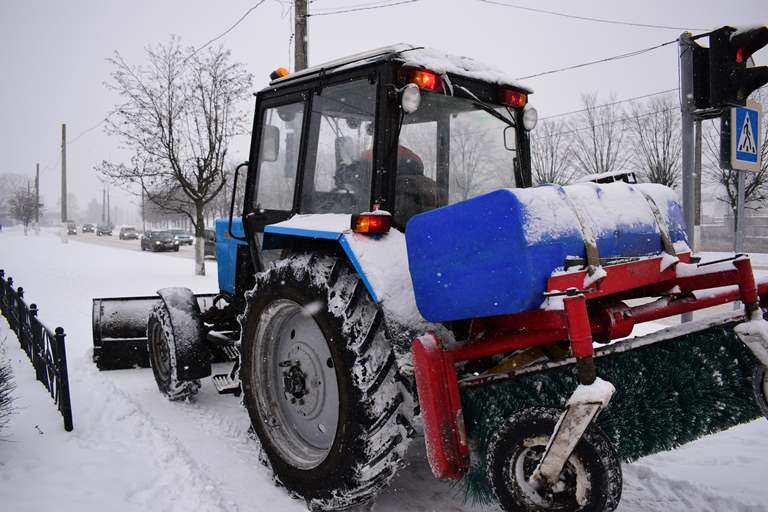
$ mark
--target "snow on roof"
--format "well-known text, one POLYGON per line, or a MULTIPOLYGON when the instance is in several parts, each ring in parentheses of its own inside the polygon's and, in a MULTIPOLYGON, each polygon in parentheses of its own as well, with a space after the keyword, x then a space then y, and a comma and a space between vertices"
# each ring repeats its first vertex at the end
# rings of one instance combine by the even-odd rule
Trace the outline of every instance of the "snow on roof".
POLYGON ((448 73, 497 84, 511 86, 532 93, 532 89, 522 84, 497 67, 483 63, 468 57, 447 54, 440 50, 419 46, 407 43, 400 43, 379 48, 333 60, 290 74, 272 81, 270 85, 278 84, 298 78, 308 76, 322 72, 336 72, 371 63, 391 59, 401 61, 406 65, 428 69, 440 74, 448 73))

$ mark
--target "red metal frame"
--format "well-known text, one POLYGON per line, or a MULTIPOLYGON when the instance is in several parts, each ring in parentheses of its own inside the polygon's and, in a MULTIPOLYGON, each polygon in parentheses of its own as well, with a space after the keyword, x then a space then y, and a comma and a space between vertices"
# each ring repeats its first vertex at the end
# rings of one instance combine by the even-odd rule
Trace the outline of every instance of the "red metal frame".
MULTIPOLYGON (((756 285, 749 258, 739 257, 730 262, 691 270, 687 268, 677 277, 676 262, 662 270, 663 257, 656 257, 604 267, 605 276, 584 290, 589 276, 585 270, 554 275, 548 281, 549 295, 562 292, 562 309, 539 309, 512 315, 474 319, 469 341, 459 348, 445 350, 435 334, 415 339, 412 346, 415 372, 430 464, 437 478, 460 478, 468 469, 469 453, 464 432, 455 364, 536 346, 568 340, 583 384, 589 384, 594 378, 593 341, 606 342, 627 336, 637 324, 740 300, 744 303, 747 312, 758 310, 758 300, 768 304, 768 281, 756 285), (630 306, 622 301, 633 298, 662 296, 655 301, 637 306, 630 306), (705 293, 693 294, 698 290, 709 290, 705 293)), ((690 264, 690 253, 678 255, 681 263, 690 264)))

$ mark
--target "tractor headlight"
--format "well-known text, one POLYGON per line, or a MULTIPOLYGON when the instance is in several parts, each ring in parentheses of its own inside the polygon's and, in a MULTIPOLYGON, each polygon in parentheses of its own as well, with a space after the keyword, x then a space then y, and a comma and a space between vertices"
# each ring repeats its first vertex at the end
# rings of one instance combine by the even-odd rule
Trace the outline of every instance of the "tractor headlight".
POLYGON ((156 246, 157 245, 159 245, 162 243, 159 241, 155 241, 156 246))
POLYGON ((401 89, 401 107, 405 113, 413 113, 419 108, 421 100, 421 94, 419 88, 416 84, 410 83, 401 89))
POLYGON ((527 105, 523 112, 523 125, 526 131, 532 131, 537 124, 538 118, 538 112, 533 106, 527 105))
POLYGON ((178 245, 179 243, 178 239, 177 241, 176 239, 174 242, 174 245, 178 245))

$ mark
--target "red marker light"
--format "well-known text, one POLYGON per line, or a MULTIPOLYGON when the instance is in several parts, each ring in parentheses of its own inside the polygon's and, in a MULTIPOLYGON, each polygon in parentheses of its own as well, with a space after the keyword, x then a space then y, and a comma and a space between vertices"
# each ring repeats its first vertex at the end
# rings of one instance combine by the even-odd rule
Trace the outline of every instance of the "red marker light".
POLYGON ((437 74, 426 70, 414 70, 410 76, 410 82, 416 84, 419 88, 432 91, 439 91, 441 88, 441 82, 437 74))
POLYGON ((351 220, 351 230, 357 233, 376 234, 383 234, 389 232, 391 225, 391 216, 386 214, 381 214, 364 213, 357 215, 352 215, 351 220))
POLYGON ((738 48, 735 59, 737 64, 740 64, 744 62, 744 48, 738 48))
POLYGON ((523 108, 527 103, 527 94, 520 91, 509 89, 505 89, 503 88, 499 90, 499 101, 501 104, 517 108, 523 108))

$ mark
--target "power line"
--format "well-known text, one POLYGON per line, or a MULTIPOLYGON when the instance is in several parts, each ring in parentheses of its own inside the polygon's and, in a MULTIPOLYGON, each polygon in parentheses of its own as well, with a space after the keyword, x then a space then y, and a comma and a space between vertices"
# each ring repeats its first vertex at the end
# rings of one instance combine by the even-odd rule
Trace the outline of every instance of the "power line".
MULTIPOLYGON (((361 3, 349 5, 345 5, 330 7, 323 7, 315 9, 316 12, 331 11, 335 11, 374 6, 380 6, 383 4, 389 4, 394 0, 376 0, 371 2, 361 3)), ((293 0, 291 0, 292 4, 293 0)))
POLYGON ((198 48, 190 55, 184 60, 184 63, 196 55, 197 53, 211 44, 225 36, 235 28, 253 11, 265 2, 267 0, 261 0, 251 7, 232 25, 223 32, 217 36, 207 42, 198 48))
POLYGON ((420 1, 421 0, 403 0, 399 1, 382 5, 371 5, 367 7, 354 7, 346 9, 329 12, 318 12, 308 13, 306 17, 315 16, 323 16, 341 14, 384 8, 413 3, 420 1))
POLYGON ((550 119, 567 116, 588 111, 593 109, 606 107, 637 100, 668 93, 674 92, 679 90, 679 87, 647 94, 619 100, 587 108, 551 115, 545 117, 539 118, 539 121, 549 120, 550 119))
POLYGON ((536 8, 528 7, 516 4, 512 4, 495 0, 477 0, 479 2, 521 10, 532 12, 585 21, 589 21, 608 24, 621 25, 645 28, 650 28, 674 30, 708 30, 703 28, 682 27, 665 25, 649 24, 630 22, 626 21, 575 15, 554 11, 536 8))
MULTIPOLYGON (((569 130, 565 130, 541 137, 538 139, 549 139, 557 136, 570 134, 598 127, 606 126, 627 121, 625 117, 597 124, 583 126, 569 130)), ((650 116, 675 110, 677 110, 677 107, 669 107, 664 109, 649 112, 631 117, 634 119, 642 118, 650 116)), ((532 138, 536 138, 535 134, 532 138)))
POLYGON ((519 80, 523 80, 561 72, 580 68, 592 65, 611 61, 624 59, 634 57, 654 50, 671 44, 677 43, 679 39, 674 39, 654 46, 614 56, 596 60, 574 65, 538 73, 516 78, 519 80))

